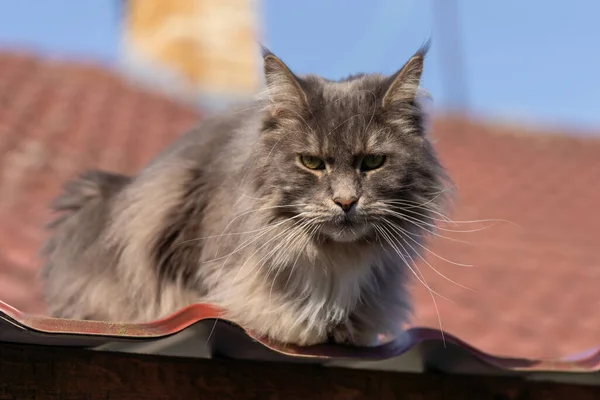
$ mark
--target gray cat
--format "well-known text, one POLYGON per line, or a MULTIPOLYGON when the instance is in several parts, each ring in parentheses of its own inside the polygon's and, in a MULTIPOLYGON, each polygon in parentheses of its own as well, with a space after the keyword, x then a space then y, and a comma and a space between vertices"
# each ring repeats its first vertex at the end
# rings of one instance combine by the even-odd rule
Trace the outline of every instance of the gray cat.
POLYGON ((379 336, 399 337, 411 311, 406 286, 411 266, 446 199, 448 179, 424 133, 424 116, 418 101, 418 90, 427 46, 422 47, 395 75, 361 74, 335 82, 312 75, 298 77, 269 50, 263 50, 266 90, 252 105, 203 119, 193 131, 177 140, 134 178, 92 170, 67 185, 52 207, 63 214, 51 224, 52 234, 44 249, 46 260, 42 273, 50 315, 65 318, 141 322, 163 317, 195 302, 210 302, 227 310, 224 316, 257 333, 281 342, 309 345, 328 340, 362 346, 377 345, 379 336))

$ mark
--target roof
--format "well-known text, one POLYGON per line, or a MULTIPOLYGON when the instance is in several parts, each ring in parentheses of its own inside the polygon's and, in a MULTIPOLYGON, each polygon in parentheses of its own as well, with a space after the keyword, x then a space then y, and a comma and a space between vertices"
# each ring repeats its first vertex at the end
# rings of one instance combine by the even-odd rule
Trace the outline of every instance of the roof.
MULTIPOLYGON (((452 218, 457 221, 500 219, 509 221, 476 232, 460 233, 444 231, 440 233, 451 238, 465 240, 468 244, 437 238, 432 243, 432 250, 450 261, 474 265, 470 268, 453 265, 431 256, 436 268, 451 279, 476 291, 466 290, 444 279, 426 266, 422 268, 431 286, 454 302, 437 300, 444 328, 486 351, 502 354, 525 355, 532 357, 565 355, 600 344, 600 316, 596 309, 600 296, 597 286, 600 275, 600 252, 596 251, 600 229, 600 214, 593 211, 600 202, 600 191, 596 183, 600 174, 600 141, 552 134, 548 135, 456 119, 446 119, 437 123, 434 132, 441 157, 457 186, 460 199, 452 218)), ((417 292, 418 313, 417 324, 436 324, 435 309, 429 305, 432 299, 422 287, 417 292)), ((475 230, 492 224, 444 224, 445 228, 455 230, 475 230)))
POLYGON ((353 347, 330 343, 307 347, 288 345, 270 341, 221 318, 221 310, 210 305, 196 304, 184 308, 161 320, 141 324, 67 320, 26 315, 0 301, 0 339, 14 343, 77 348, 90 348, 98 350, 198 358, 211 358, 218 356, 241 360, 316 363, 324 366, 399 372, 441 372, 453 374, 466 374, 526 377, 530 379, 592 384, 598 385, 600 375, 592 372, 600 372, 600 347, 574 357, 551 360, 532 360, 515 357, 500 357, 484 353, 456 337, 447 334, 443 337, 439 330, 428 328, 409 328, 408 339, 375 347, 353 347))
POLYGON ((36 253, 44 238, 44 224, 49 221, 48 202, 57 195, 63 181, 72 177, 83 169, 94 167, 114 171, 132 173, 149 161, 158 151, 197 119, 197 114, 189 108, 159 95, 148 92, 127 83, 116 74, 92 64, 71 64, 39 59, 24 54, 0 53, 0 222, 0 298, 14 306, 28 312, 44 312, 34 282, 40 263, 36 253))
MULTIPOLYGON (((450 300, 436 299, 444 329, 472 345, 490 353, 532 358, 561 356, 600 345, 600 315, 595 311, 600 297, 595 279, 600 272, 600 252, 595 250, 600 223, 600 214, 592 211, 600 201, 600 191, 593 186, 600 172, 600 141, 557 135, 537 135, 517 126, 508 128, 460 118, 442 118, 435 121, 433 133, 439 153, 459 189, 459 201, 451 217, 456 220, 508 219, 476 232, 458 233, 447 230, 473 230, 487 225, 460 223, 443 226, 439 234, 455 239, 466 240, 468 244, 436 237, 429 249, 445 259, 475 267, 456 266, 426 252, 426 258, 432 266, 449 278, 474 290, 467 290, 443 278, 422 262, 420 268, 430 286, 450 300)), ((198 114, 185 106, 127 83, 110 71, 91 65, 53 62, 28 56, 4 53, 0 57, 0 299, 25 312, 44 313, 35 279, 40 262, 35 253, 44 239, 43 225, 49 220, 47 205, 56 194, 62 182, 84 168, 93 167, 120 172, 133 172, 145 164, 161 148, 194 122, 198 114)), ((428 291, 417 282, 414 286, 416 301, 415 325, 439 327, 437 315, 428 291)))

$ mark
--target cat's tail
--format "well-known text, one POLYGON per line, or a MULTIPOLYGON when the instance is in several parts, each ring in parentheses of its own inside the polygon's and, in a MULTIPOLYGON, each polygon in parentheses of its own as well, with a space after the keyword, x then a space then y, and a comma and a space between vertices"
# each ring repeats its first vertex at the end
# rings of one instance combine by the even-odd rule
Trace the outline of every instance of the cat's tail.
MULTIPOLYGON (((81 175, 76 179, 69 181, 64 185, 61 193, 50 205, 51 211, 60 214, 45 227, 50 231, 50 235, 41 250, 41 255, 45 258, 59 258, 66 251, 83 251, 95 241, 103 230, 109 217, 110 206, 114 197, 130 182, 132 178, 124 175, 95 170, 90 170, 81 175)), ((47 266, 41 270, 43 278, 47 272, 47 266)))
POLYGON ((132 180, 129 176, 94 170, 90 170, 81 175, 76 179, 67 182, 63 187, 61 194, 51 203, 50 207, 53 212, 62 213, 59 217, 50 222, 47 226, 48 229, 57 229, 67 219, 72 218, 77 214, 86 209, 94 208, 101 203, 109 200, 132 180))

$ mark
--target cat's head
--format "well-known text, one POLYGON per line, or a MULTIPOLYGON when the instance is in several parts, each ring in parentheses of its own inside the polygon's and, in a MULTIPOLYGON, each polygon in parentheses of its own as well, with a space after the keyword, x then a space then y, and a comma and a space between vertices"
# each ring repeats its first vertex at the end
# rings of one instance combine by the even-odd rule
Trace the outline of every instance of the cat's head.
POLYGON ((444 199, 446 176, 424 132, 424 116, 417 97, 427 46, 423 46, 411 57, 401 69, 391 76, 365 73, 334 82, 314 75, 298 77, 278 58, 267 50, 263 50, 267 97, 257 162, 257 187, 264 195, 274 197, 278 205, 274 210, 276 218, 295 218, 296 223, 315 233, 315 237, 338 242, 352 242, 380 237, 398 238, 401 229, 417 232, 426 231, 444 199))

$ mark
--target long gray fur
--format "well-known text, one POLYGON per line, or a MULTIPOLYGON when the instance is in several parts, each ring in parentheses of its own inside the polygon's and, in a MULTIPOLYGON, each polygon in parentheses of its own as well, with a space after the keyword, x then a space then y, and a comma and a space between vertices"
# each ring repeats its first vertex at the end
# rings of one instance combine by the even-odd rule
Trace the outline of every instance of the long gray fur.
POLYGON ((416 97, 426 52, 423 47, 392 77, 366 73, 335 82, 311 75, 298 77, 270 51, 264 51, 266 89, 252 105, 204 118, 192 131, 175 141, 134 178, 93 171, 69 183, 52 207, 62 215, 51 225, 51 235, 43 251, 47 261, 41 274, 51 315, 66 318, 140 322, 161 318, 193 302, 209 302, 225 308, 227 318, 274 340, 306 345, 333 340, 359 345, 376 345, 379 335, 399 336, 410 315, 407 282, 424 238, 445 202, 448 179, 424 132, 424 117, 416 97), (357 169, 357 159, 368 154, 386 155, 383 167, 366 173, 357 169), (308 170, 297 160, 302 153, 325 159, 328 168, 321 171, 308 170), (342 196, 359 198, 355 211, 346 215, 331 199, 342 196))

